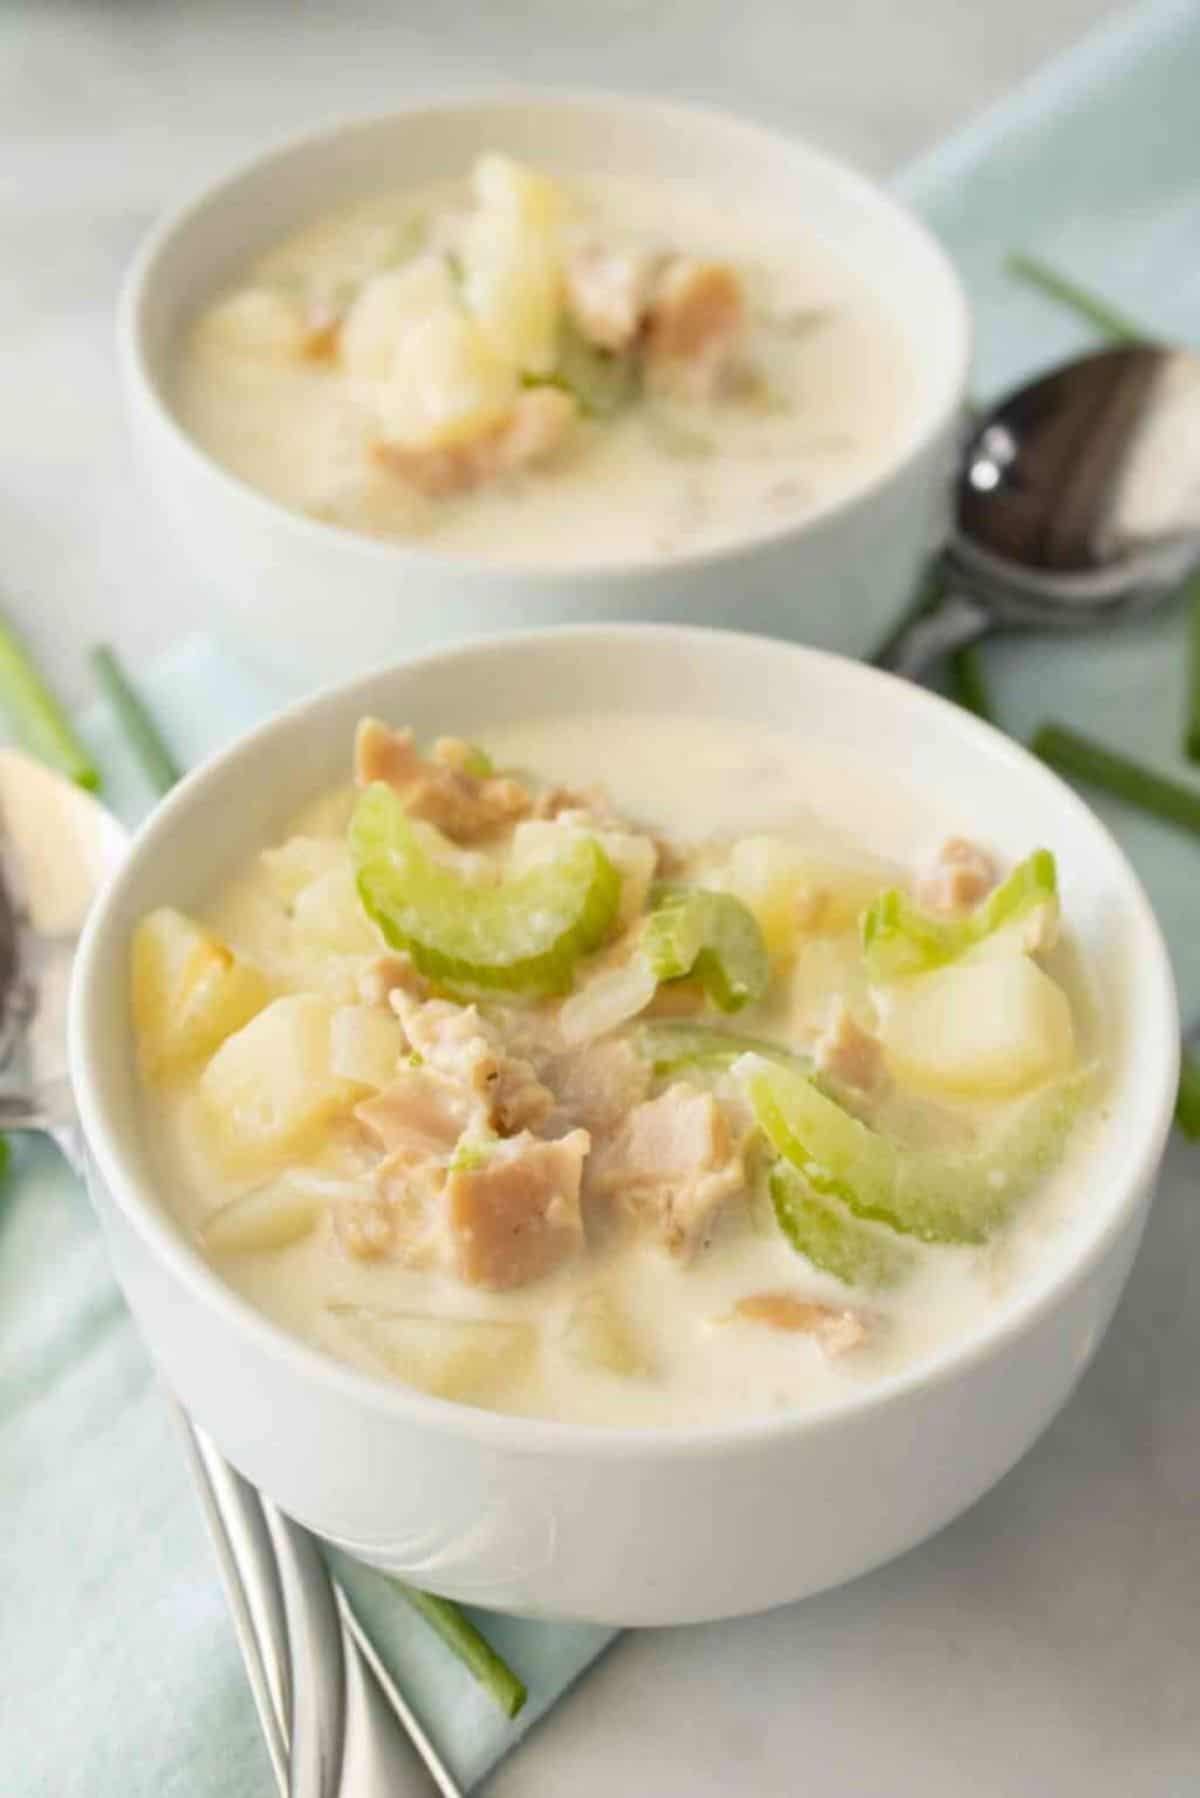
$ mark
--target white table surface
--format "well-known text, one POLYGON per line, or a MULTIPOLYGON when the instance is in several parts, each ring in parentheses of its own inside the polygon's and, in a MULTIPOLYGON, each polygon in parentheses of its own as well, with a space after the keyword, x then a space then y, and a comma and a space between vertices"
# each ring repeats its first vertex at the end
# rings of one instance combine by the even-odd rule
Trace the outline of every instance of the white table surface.
MULTIPOLYGON (((0 592, 68 696, 86 692, 81 651, 99 635, 113 639, 134 666, 205 620, 205 593, 156 535, 126 457, 111 349, 111 311, 122 268, 150 217, 179 191, 274 134, 432 86, 470 86, 509 78, 647 87, 724 102, 799 129, 883 173, 938 139, 1105 13, 1096 0, 908 0, 841 0, 837 7, 787 0, 438 0, 438 5, 92 4, 28 0, 0 11, 0 592)), ((774 1615, 720 1627, 627 1635, 489 1785, 490 1798, 700 1798, 818 1793, 833 1798, 1181 1798, 1200 1787, 1200 1599, 1200 1216, 1194 1155, 1175 1145, 1129 1295, 1082 1389, 1032 1454, 986 1500, 932 1543, 852 1587, 774 1615)))

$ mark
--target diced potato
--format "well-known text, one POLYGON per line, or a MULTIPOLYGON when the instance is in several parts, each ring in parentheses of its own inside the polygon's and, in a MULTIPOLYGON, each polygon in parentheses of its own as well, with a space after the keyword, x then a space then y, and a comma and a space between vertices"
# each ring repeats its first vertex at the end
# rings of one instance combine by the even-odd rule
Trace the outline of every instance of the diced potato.
POLYGON ((131 995, 133 1016, 142 1068, 146 1078, 167 1078, 206 1058, 228 1036, 238 1030, 266 1004, 271 992, 263 973, 237 956, 229 947, 178 910, 163 907, 149 914, 136 929, 132 948, 131 995))
POLYGON ((405 265, 379 274, 365 282, 343 322, 340 343, 341 360, 354 380, 369 384, 384 383, 389 379, 398 347, 407 332, 429 315, 455 308, 456 300, 454 285, 443 257, 427 256, 405 265))
POLYGON ((649 1360, 626 1319, 611 1296, 598 1287, 582 1294, 572 1307, 564 1323, 561 1340, 564 1353, 580 1365, 624 1377, 643 1376, 649 1372, 649 1360))
POLYGON ((321 1218, 326 1204, 322 1194, 300 1176, 286 1176, 242 1195, 223 1206, 206 1221, 200 1233, 205 1248, 214 1253, 243 1253, 276 1250, 287 1246, 311 1233, 321 1218))
POLYGON ((332 1304, 328 1308, 339 1324, 392 1373, 412 1386, 437 1396, 469 1402, 481 1402, 520 1376, 531 1364, 537 1349, 537 1327, 529 1321, 455 1318, 411 1312, 391 1311, 349 1304, 332 1304))
POLYGON ((252 287, 235 292, 208 312, 199 328, 201 342, 259 357, 286 359, 303 357, 309 340, 310 329, 303 307, 297 298, 281 290, 267 287, 252 287))
POLYGON ((407 1051, 407 1040, 398 1018, 376 1006, 357 1004, 339 1007, 332 1016, 330 1034, 330 1067, 337 1076, 370 1088, 380 1089, 388 1085, 395 1074, 401 1058, 407 1051))
POLYGON ((809 854, 787 839, 761 834, 735 842, 726 866, 711 883, 735 894, 754 912, 773 960, 790 960, 801 934, 814 931, 829 933, 854 928, 862 911, 890 880, 889 870, 867 863, 841 862, 809 854))
POLYGON ((825 1030, 835 1001, 841 1000, 859 1024, 873 1028, 875 1009, 871 997, 858 934, 847 931, 837 935, 819 935, 800 939, 791 970, 789 992, 789 1021, 796 1034, 803 1038, 817 1035, 825 1030))
POLYGON ((1075 1060, 1075 1037, 1069 1003, 1061 988, 1029 958, 1018 957, 988 957, 958 964, 898 983, 890 991, 884 1012, 882 1038, 889 1058, 900 1075, 935 1088, 983 1097, 1016 1094, 1067 1070, 1075 1060))
POLYGON ((343 865, 337 866, 302 888, 293 901, 293 921, 295 942, 298 949, 319 954, 356 955, 377 952, 381 941, 360 901, 349 862, 343 857, 343 865))
POLYGON ((524 373, 543 376, 553 371, 557 357, 564 298, 563 262, 560 237, 564 204, 561 192, 553 181, 505 157, 493 155, 480 158, 473 177, 479 208, 469 222, 463 245, 466 299, 500 355, 524 373))
POLYGON ((385 440, 398 446, 416 448, 446 448, 469 441, 504 423, 520 391, 516 365, 502 354, 480 323, 453 308, 430 313, 406 332, 392 359, 388 377, 373 390, 373 405, 385 440))
POLYGON ((315 1146, 326 1124, 361 1096, 361 1087, 336 1074, 331 1067, 331 1021, 334 1007, 323 997, 305 992, 276 999, 220 1047, 201 1076, 201 1088, 219 1154, 232 1168, 267 1168, 315 1146))
POLYGON ((334 838, 297 835, 288 839, 278 847, 261 852, 261 861, 274 891, 285 904, 290 906, 304 887, 338 867, 348 867, 348 857, 344 842, 334 838))

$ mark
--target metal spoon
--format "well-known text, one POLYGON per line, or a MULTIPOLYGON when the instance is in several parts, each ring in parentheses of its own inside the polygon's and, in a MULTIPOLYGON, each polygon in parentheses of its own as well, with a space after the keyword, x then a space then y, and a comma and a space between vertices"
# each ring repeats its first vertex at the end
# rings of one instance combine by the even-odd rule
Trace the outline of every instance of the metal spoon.
POLYGON ((1135 343, 1086 356, 1040 376, 1000 402, 972 427, 956 481, 954 527, 942 561, 947 595, 933 610, 904 623, 875 656, 877 664, 915 680, 938 658, 997 630, 1064 631, 1097 627, 1148 610, 1172 595, 1200 560, 1200 355, 1135 343))

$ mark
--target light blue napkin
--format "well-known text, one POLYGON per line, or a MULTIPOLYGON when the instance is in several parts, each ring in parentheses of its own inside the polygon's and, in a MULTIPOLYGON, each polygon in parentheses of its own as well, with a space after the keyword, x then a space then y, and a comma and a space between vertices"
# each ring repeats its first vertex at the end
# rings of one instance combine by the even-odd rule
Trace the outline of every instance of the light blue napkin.
MULTIPOLYGON (((1096 344, 1096 334, 1060 306, 1016 283, 1002 267, 1011 249, 1029 250, 1102 295, 1162 338, 1200 345, 1200 138, 1195 109, 1200 83, 1200 13, 1193 0, 1156 0, 1046 68, 967 130, 911 167, 896 184, 899 194, 924 215, 950 251, 970 290, 977 331, 976 380, 981 395, 997 395, 1029 375, 1096 344)), ((1181 758, 1184 700, 1187 681, 1186 618, 1175 611, 1096 637, 997 640, 985 648, 985 664, 1000 723, 1026 741, 1043 718, 1060 719, 1200 787, 1200 775, 1181 758)), ((1200 851, 1195 840, 1081 786, 1081 790, 1124 846, 1145 883, 1170 944, 1185 1017, 1200 1019, 1200 851)))
MULTIPOLYGON (((113 1282, 87 1199, 55 1153, 44 1145, 24 1144, 0 1199, 0 1791, 11 1798, 259 1798, 272 1779, 180 1449, 145 1351, 113 1282)), ((612 1638, 611 1630, 473 1615, 523 1678, 531 1694, 519 1718, 511 1724, 381 1574, 343 1562, 349 1594, 374 1642, 464 1788, 476 1783, 612 1638)), ((150 672, 143 688, 182 762, 194 763, 269 712, 272 700, 228 655, 197 639, 150 672)), ((130 823, 154 801, 110 719, 93 712, 82 727, 105 773, 105 800, 130 823)))

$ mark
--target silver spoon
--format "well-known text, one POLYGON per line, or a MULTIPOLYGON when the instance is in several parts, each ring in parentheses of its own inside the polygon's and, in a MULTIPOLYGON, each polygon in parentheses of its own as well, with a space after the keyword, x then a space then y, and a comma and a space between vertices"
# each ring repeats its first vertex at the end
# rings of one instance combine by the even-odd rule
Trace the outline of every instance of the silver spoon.
POLYGON ((878 665, 917 679, 940 657, 997 630, 1063 632, 1100 626, 1146 611, 1170 597, 1200 560, 1200 357, 1184 350, 1134 344, 1093 353, 1042 375, 996 405, 973 425, 956 478, 953 531, 943 557, 946 595, 934 609, 904 623, 874 657, 878 665))

